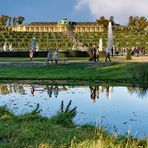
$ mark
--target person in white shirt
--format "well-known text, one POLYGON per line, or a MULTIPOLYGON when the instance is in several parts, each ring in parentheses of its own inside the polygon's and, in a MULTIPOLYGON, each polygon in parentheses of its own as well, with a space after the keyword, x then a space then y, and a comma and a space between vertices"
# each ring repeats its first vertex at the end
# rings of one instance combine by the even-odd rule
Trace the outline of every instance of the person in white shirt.
POLYGON ((106 51, 106 56, 105 60, 106 62, 109 61, 111 62, 110 55, 110 50, 108 46, 105 51, 106 51))
POLYGON ((55 61, 56 65, 58 62, 58 50, 56 49, 53 54, 52 56, 52 60, 55 61))

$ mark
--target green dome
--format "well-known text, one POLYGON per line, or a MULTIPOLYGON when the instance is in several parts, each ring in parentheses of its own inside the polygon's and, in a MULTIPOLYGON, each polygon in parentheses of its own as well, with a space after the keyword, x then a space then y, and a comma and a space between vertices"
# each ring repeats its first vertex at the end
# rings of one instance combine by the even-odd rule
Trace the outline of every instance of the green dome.
POLYGON ((67 24, 65 25, 70 24, 72 23, 66 18, 64 19, 63 19, 57 22, 57 24, 67 24))

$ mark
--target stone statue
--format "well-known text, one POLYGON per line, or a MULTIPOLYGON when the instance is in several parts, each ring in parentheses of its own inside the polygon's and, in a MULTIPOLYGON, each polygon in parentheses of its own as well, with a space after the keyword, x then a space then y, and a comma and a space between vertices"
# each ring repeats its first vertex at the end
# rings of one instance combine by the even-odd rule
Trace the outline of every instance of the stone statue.
POLYGON ((7 51, 8 47, 7 42, 5 42, 3 46, 3 51, 7 51))
POLYGON ((31 41, 30 49, 31 48, 34 50, 36 50, 36 41, 35 36, 31 41))
POLYGON ((40 51, 39 50, 39 46, 36 42, 36 52, 40 51))
POLYGON ((102 38, 100 38, 99 43, 99 51, 102 51, 103 49, 103 43, 102 38))
POLYGON ((9 46, 9 50, 12 51, 13 50, 12 45, 12 43, 10 43, 9 46))

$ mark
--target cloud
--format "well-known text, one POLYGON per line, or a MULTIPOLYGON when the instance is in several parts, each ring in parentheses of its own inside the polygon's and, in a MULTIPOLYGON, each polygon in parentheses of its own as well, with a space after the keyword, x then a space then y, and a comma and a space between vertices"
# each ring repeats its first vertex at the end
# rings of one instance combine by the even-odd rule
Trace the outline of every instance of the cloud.
POLYGON ((143 16, 147 17, 148 15, 148 10, 147 12, 148 4, 148 0, 77 0, 77 4, 75 6, 75 10, 79 11, 85 7, 87 7, 91 13, 91 14, 95 19, 101 17, 99 16, 104 16, 108 18, 111 16, 114 16, 116 22, 124 23, 128 21, 129 16, 143 16))

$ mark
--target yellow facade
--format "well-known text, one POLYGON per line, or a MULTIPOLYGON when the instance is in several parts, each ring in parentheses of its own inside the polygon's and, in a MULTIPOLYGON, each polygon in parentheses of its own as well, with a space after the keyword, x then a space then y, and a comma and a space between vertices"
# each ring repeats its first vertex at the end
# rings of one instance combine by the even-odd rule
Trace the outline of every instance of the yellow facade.
POLYGON ((93 23, 93 25, 89 24, 83 25, 78 24, 74 25, 62 24, 64 25, 58 24, 50 24, 49 22, 49 25, 45 24, 46 25, 42 24, 37 23, 39 24, 24 25, 20 25, 12 27, 12 31, 21 32, 102 32, 104 31, 104 27, 102 26, 96 25, 98 24, 94 25, 93 23))

